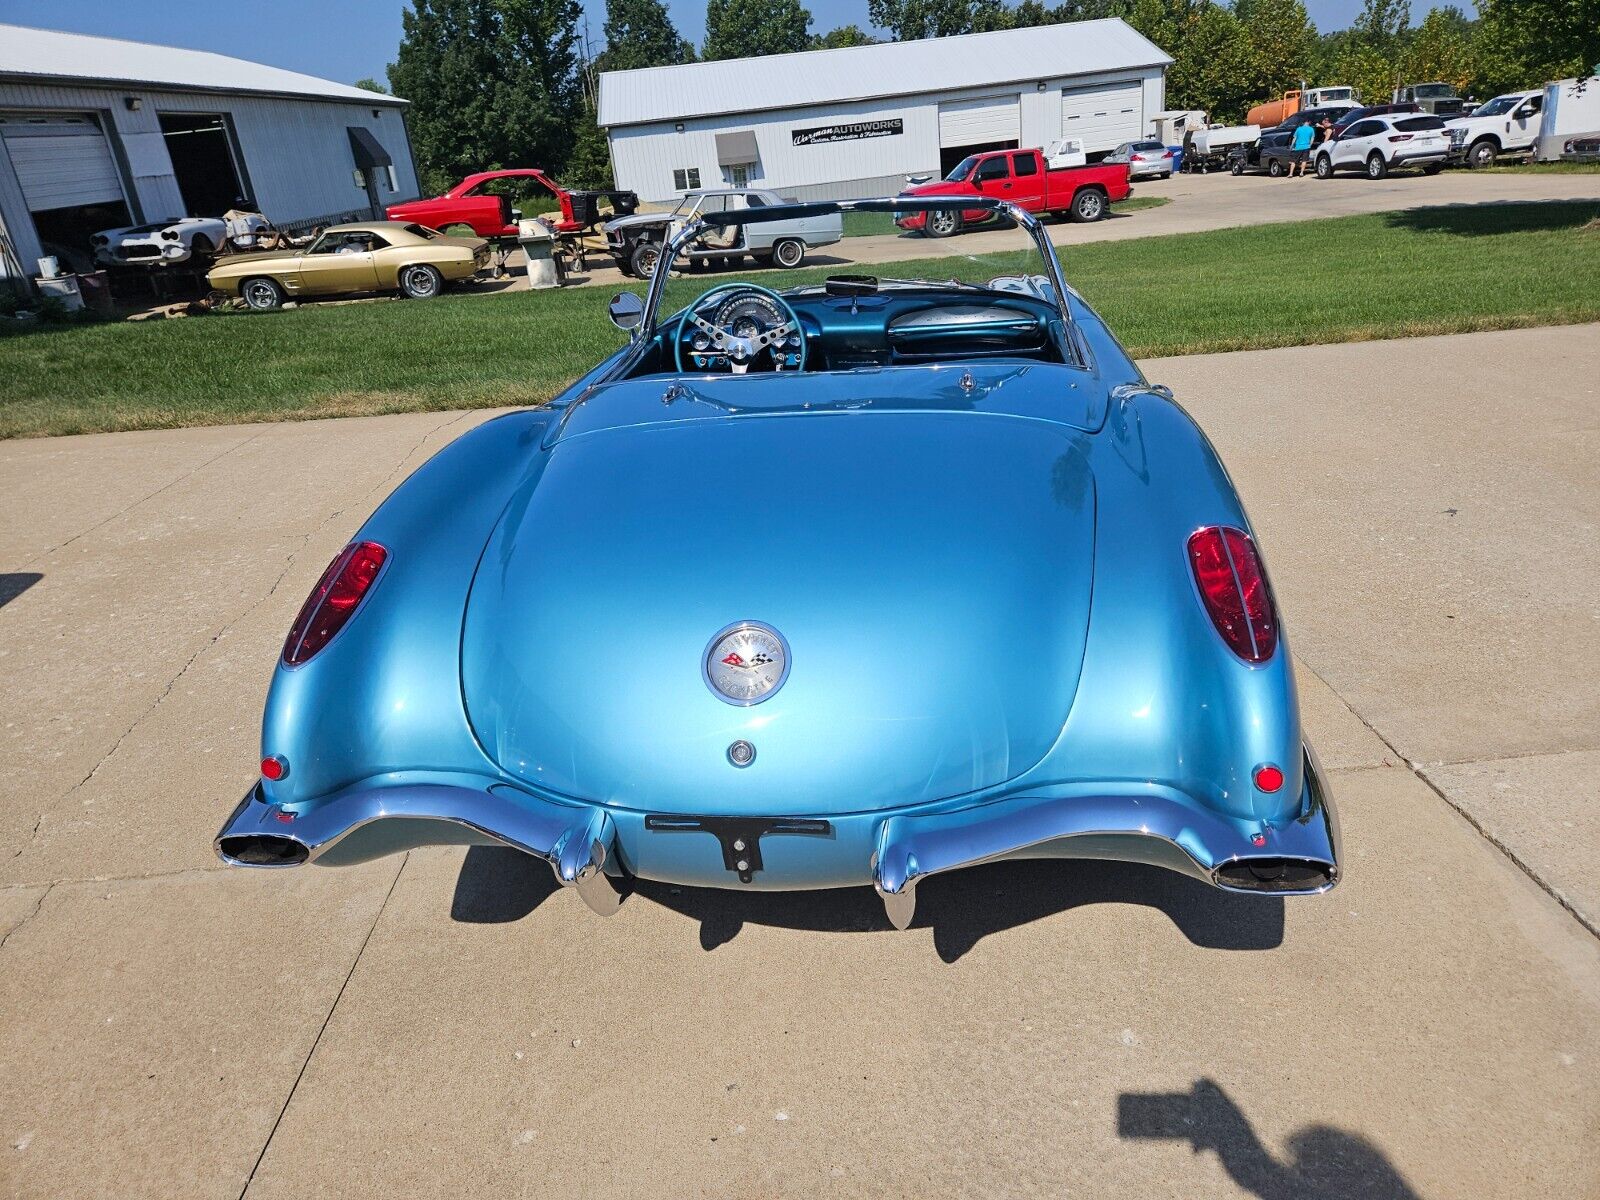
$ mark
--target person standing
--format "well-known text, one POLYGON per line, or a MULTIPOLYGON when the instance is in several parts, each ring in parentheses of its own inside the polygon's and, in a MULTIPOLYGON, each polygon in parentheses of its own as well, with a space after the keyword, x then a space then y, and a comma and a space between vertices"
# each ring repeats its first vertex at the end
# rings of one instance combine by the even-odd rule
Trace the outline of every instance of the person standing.
POLYGON ((1315 134, 1315 127, 1308 120, 1296 126, 1291 144, 1292 160, 1288 177, 1304 176, 1310 150, 1315 134))

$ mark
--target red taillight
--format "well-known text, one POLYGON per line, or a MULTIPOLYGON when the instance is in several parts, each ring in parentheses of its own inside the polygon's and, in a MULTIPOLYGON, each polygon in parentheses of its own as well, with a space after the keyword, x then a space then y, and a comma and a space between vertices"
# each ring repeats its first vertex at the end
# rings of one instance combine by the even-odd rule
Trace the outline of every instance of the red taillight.
POLYGON ((1188 552, 1199 592, 1216 629, 1230 648, 1246 662, 1261 663, 1271 658, 1277 645, 1277 617, 1268 585, 1251 538, 1241 531, 1230 527, 1205 527, 1194 533, 1188 541, 1188 552))
POLYGON ((278 781, 284 778, 287 772, 287 762, 280 756, 273 755, 265 757, 260 762, 260 774, 269 781, 278 781))
POLYGON ((358 542, 347 546, 330 564, 300 610, 284 645, 283 660, 286 665, 298 665, 307 661, 323 648, 347 622, 378 575, 387 557, 385 548, 373 542, 358 542))
POLYGON ((1254 773, 1254 783, 1259 790, 1270 793, 1275 792, 1282 787, 1284 780, 1283 772, 1277 766, 1270 764, 1264 764, 1256 769, 1254 773))

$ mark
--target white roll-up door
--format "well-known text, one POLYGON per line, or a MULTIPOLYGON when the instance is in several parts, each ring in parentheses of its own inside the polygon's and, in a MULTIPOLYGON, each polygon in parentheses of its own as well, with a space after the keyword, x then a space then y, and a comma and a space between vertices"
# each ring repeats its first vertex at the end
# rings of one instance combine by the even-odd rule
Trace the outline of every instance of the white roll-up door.
POLYGON ((37 212, 76 206, 123 201, 125 195, 108 143, 96 119, 91 114, 36 113, 0 111, 0 136, 19 180, 29 211, 37 212))
POLYGON ((1113 149, 1122 142, 1140 139, 1145 136, 1142 83, 1136 79, 1092 86, 1062 89, 1062 137, 1083 139, 1086 152, 1092 153, 1113 149))
POLYGON ((1018 95, 1011 95, 940 103, 939 108, 940 147, 960 147, 993 143, 1019 141, 1020 124, 1018 95))

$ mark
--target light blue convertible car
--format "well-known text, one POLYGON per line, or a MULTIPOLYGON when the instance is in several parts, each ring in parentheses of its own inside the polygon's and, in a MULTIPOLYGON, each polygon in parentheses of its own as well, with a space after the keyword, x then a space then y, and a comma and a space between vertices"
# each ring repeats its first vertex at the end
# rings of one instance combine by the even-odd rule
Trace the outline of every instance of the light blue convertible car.
MULTIPOLYGON (((544 860, 597 911, 613 910, 630 877, 735 890, 874 886, 896 927, 912 921, 916 887, 929 876, 1003 858, 1098 858, 1161 865, 1230 891, 1281 896, 1325 892, 1340 876, 1334 805, 1300 724, 1289 649, 1254 535, 1226 472, 1204 435, 1164 388, 1149 384, 1096 314, 1063 282, 1053 249, 1032 216, 993 200, 1001 211, 1021 248, 896 265, 907 278, 813 274, 780 293, 742 281, 719 282, 667 317, 665 294, 706 284, 656 271, 645 298, 619 293, 610 314, 632 337, 549 406, 491 419, 441 452, 389 496, 327 569, 288 633, 265 711, 260 776, 215 839, 227 863, 257 867, 351 863, 425 844, 496 842, 544 860)), ((725 223, 972 203, 972 198, 815 203, 720 214, 725 223)), ((673 237, 672 255, 706 231, 696 221, 673 237)))

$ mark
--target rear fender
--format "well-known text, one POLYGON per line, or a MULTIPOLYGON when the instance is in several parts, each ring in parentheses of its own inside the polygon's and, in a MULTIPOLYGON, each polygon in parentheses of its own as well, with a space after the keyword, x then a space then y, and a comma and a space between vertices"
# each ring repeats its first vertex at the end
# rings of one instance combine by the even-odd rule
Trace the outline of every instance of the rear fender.
POLYGON ((285 778, 264 784, 269 803, 295 805, 386 772, 422 769, 497 774, 476 743, 465 715, 459 681, 460 631, 467 593, 483 545, 518 483, 542 467, 541 438, 555 414, 535 409, 487 421, 438 453, 400 486, 363 525, 353 540, 376 541, 390 552, 379 577, 349 623, 310 661, 294 668, 278 662, 265 709, 261 752, 282 757, 289 765, 285 778))
POLYGON ((1264 664, 1249 664, 1229 651, 1205 612, 1187 557, 1187 538, 1200 526, 1224 525, 1251 530, 1227 473, 1201 431, 1178 405, 1151 391, 1128 387, 1113 403, 1101 433, 1091 440, 1091 461, 1099 499, 1090 626, 1078 692, 1057 744, 1028 776, 1028 786, 1081 779, 1155 783, 1194 797, 1221 814, 1247 819, 1278 822, 1295 813, 1303 790, 1300 722, 1288 641, 1281 630, 1276 654, 1264 664), (1281 768, 1285 780, 1276 793, 1264 794, 1253 787, 1253 769, 1268 762, 1281 768))

